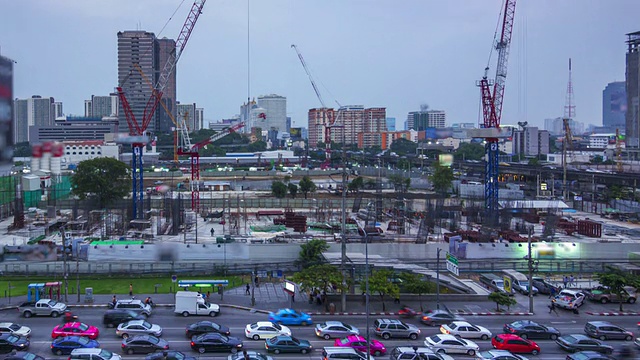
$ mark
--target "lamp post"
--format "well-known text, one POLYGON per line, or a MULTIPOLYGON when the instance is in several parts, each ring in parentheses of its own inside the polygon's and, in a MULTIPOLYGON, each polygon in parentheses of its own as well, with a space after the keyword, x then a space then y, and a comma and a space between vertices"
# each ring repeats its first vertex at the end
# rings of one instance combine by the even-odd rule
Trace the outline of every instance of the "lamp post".
POLYGON ((533 231, 533 226, 529 226, 528 229, 528 278, 529 284, 528 288, 529 310, 530 313, 533 313, 534 309, 533 304, 533 294, 532 290, 533 286, 532 280, 533 274, 533 269, 532 248, 531 239, 533 231))
POLYGON ((365 244, 365 301, 366 323, 366 330, 367 352, 366 350, 367 359, 370 359, 370 328, 369 324, 370 308, 369 280, 369 270, 368 247, 368 235, 367 230, 371 209, 373 207, 373 203, 369 202, 367 206, 367 219, 365 223, 365 227, 363 229, 365 244))
POLYGON ((440 253, 442 249, 438 248, 437 251, 437 255, 436 276, 436 308, 440 310, 440 286, 439 275, 440 271, 439 267, 440 259, 440 253))

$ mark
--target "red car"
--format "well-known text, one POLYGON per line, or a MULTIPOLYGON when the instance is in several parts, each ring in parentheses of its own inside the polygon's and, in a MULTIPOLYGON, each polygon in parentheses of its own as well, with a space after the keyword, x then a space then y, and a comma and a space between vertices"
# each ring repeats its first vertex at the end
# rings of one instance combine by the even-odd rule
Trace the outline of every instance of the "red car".
POLYGON ((516 335, 512 334, 500 334, 493 337, 491 343, 494 348, 500 350, 507 350, 513 353, 529 353, 535 355, 540 354, 540 347, 534 342, 530 340, 522 338, 516 335))
MULTIPOLYGON (((335 339, 334 346, 341 347, 350 347, 360 351, 367 352, 367 343, 366 339, 362 336, 358 335, 350 335, 342 339, 335 339)), ((370 344, 370 353, 375 356, 384 355, 387 351, 384 345, 380 342, 376 340, 372 340, 370 344)))
POLYGON ((71 336, 80 336, 87 337, 94 340, 99 337, 99 331, 97 327, 88 325, 80 322, 70 322, 54 327, 51 335, 53 339, 60 337, 71 336))

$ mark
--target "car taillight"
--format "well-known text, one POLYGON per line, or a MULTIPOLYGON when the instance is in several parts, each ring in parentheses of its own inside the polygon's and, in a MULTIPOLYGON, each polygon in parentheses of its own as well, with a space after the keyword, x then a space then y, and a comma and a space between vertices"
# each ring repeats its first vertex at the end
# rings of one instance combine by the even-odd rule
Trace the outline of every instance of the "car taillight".
POLYGON ((195 346, 195 343, 193 341, 189 344, 192 346, 195 346))
POLYGON ((378 327, 377 329, 376 327, 376 331, 380 331, 382 330, 378 327))
POLYGON ((423 315, 422 320, 429 320, 429 317, 428 316, 424 316, 423 315))
POLYGON ((165 351, 167 349, 169 349, 169 345, 165 345, 164 347, 165 351))
POLYGON ((125 348, 126 345, 125 344, 121 344, 121 347, 124 348, 125 348))

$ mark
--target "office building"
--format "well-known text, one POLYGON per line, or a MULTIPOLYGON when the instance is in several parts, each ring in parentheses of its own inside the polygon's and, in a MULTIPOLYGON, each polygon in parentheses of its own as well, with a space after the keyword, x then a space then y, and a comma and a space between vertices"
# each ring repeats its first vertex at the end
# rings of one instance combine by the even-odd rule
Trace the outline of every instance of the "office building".
MULTIPOLYGON (((118 33, 118 82, 122 87, 130 107, 138 124, 142 124, 145 107, 152 93, 152 87, 158 83, 159 77, 167 61, 173 61, 175 54, 175 41, 165 38, 157 40, 153 33, 144 31, 124 31, 118 33), (140 74, 140 69, 144 75, 140 74)), ((160 104, 149 124, 148 131, 165 133, 170 132, 173 123, 160 104)), ((163 91, 162 101, 175 117, 176 113, 176 75, 175 70, 170 76, 163 91)), ((118 111, 119 125, 119 132, 129 132, 124 112, 120 107, 118 111)))
POLYGON ((64 117, 63 107, 63 103, 61 102, 53 102, 51 106, 52 106, 52 110, 51 117, 52 115, 54 120, 58 118, 64 117))
POLYGON ((85 100, 84 103, 84 116, 87 117, 91 117, 92 115, 92 105, 91 100, 85 100))
POLYGON ((394 117, 387 117, 386 120, 386 127, 388 131, 392 132, 396 131, 396 118, 394 117))
MULTIPOLYGON (((558 136, 565 136, 564 119, 560 117, 556 118, 549 118, 544 120, 545 128, 551 135, 558 136)), ((582 135, 585 131, 584 127, 584 123, 576 121, 573 119, 569 119, 568 124, 572 135, 582 135)))
POLYGON ((195 103, 187 104, 182 104, 178 102, 177 105, 177 110, 178 116, 176 120, 180 125, 184 120, 186 123, 187 129, 191 132, 199 130, 196 124, 197 111, 196 110, 197 108, 195 103))
POLYGON ((335 115, 335 110, 332 108, 313 108, 308 111, 308 140, 310 148, 316 148, 319 142, 326 143, 325 134, 326 127, 334 121, 335 115))
POLYGON ((527 127, 522 130, 517 130, 513 132, 513 145, 512 143, 513 154, 522 154, 526 156, 536 156, 549 153, 549 139, 550 135, 548 130, 540 130, 536 127, 527 127))
POLYGON ((627 148, 636 149, 640 148, 640 66, 640 31, 627 34, 626 68, 625 84, 626 82, 627 109, 625 119, 626 136, 625 140, 627 148))
POLYGON ((98 140, 103 141, 106 134, 117 132, 117 117, 83 117, 67 116, 56 119, 53 125, 39 125, 29 126, 29 140, 33 143, 40 143, 50 141, 75 141, 98 140))
POLYGON ((95 117, 99 118, 106 117, 118 117, 119 99, 117 94, 111 94, 107 96, 100 96, 92 95, 91 100, 85 100, 85 116, 90 117, 95 117))
POLYGON ((288 132, 286 109, 287 111, 286 101, 286 97, 274 94, 259 96, 257 102, 258 107, 264 109, 265 118, 260 118, 258 122, 250 126, 254 127, 256 126, 266 130, 275 130, 279 132, 288 132))
POLYGON ((196 108, 195 117, 195 125, 197 130, 201 130, 204 129, 204 109, 202 108, 196 108))
POLYGON ((14 122, 15 128, 14 139, 16 143, 30 141, 29 134, 29 126, 49 126, 53 125, 55 119, 54 116, 53 107, 54 99, 51 97, 45 98, 35 95, 27 99, 14 99, 14 122))
POLYGON ((603 91, 602 118, 602 123, 604 127, 617 128, 624 130, 625 124, 625 116, 627 108, 626 83, 623 80, 622 81, 614 82, 608 84, 603 91))
POLYGON ((412 129, 418 131, 422 131, 428 128, 444 128, 446 121, 446 116, 445 111, 441 110, 422 110, 420 111, 410 112, 407 117, 407 129, 412 129))
POLYGON ((13 60, 6 57, 0 56, 0 175, 3 175, 10 171, 12 163, 14 139, 14 135, 13 98, 13 60))
POLYGON ((239 121, 245 123, 245 124, 244 128, 240 130, 241 132, 246 133, 250 133, 252 127, 250 123, 249 123, 251 112, 252 109, 258 107, 257 102, 256 104, 255 98, 254 100, 248 101, 248 102, 241 105, 239 117, 239 121))

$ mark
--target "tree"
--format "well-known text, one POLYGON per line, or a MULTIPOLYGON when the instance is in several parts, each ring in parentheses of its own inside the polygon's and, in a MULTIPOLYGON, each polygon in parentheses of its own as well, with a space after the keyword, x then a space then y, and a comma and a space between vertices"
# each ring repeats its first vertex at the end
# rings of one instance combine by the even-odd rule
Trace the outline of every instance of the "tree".
POLYGON ((399 174, 393 174, 388 176, 388 180, 393 184, 395 189, 398 190, 403 191, 407 191, 410 186, 411 180, 409 177, 405 177, 399 174))
POLYGON ((433 171, 433 175, 430 176, 430 179, 433 185, 435 191, 442 194, 447 192, 451 187, 452 182, 454 178, 453 171, 450 167, 442 166, 439 162, 435 161, 432 163, 433 171))
POLYGON ((360 176, 358 176, 348 184, 348 190, 351 192, 356 192, 356 193, 360 191, 360 189, 364 188, 364 179, 360 176))
POLYGON ((272 184, 271 188, 273 195, 277 198, 283 198, 286 196, 288 188, 287 187, 283 182, 279 181, 273 181, 272 184))
POLYGON ((458 148, 454 153, 454 158, 457 160, 474 160, 478 161, 483 159, 485 155, 485 149, 483 145, 476 143, 461 143, 458 148))
POLYGON ((343 287, 342 280, 342 274, 339 269, 332 265, 328 264, 320 264, 311 266, 296 273, 291 278, 291 280, 298 284, 301 290, 306 292, 307 291, 320 290, 329 291, 334 289, 344 291, 349 288, 349 284, 343 287))
POLYGON ((329 245, 324 240, 318 239, 313 239, 302 245, 297 262, 302 268, 306 268, 311 266, 320 264, 324 262, 324 259, 322 253, 329 249, 329 245))
POLYGON ((71 179, 72 189, 72 194, 78 196, 81 200, 90 199, 96 201, 98 208, 103 209, 118 200, 129 196, 131 189, 131 175, 130 168, 124 163, 116 159, 104 157, 82 161, 78 164, 77 168, 71 179))
POLYGON ((295 198, 298 191, 298 186, 292 183, 290 183, 287 185, 289 193, 293 197, 291 198, 295 198))
POLYGON ((497 307, 497 311, 500 311, 500 306, 507 306, 507 309, 508 308, 513 305, 517 304, 517 302, 514 298, 509 296, 505 293, 497 291, 491 293, 488 297, 490 301, 495 302, 497 307))
POLYGON ((299 187, 300 191, 304 194, 305 199, 307 199, 307 194, 310 192, 314 192, 316 191, 316 187, 315 183, 311 180, 309 176, 303 176, 303 177, 299 183, 299 187))
POLYGON ((640 285, 640 281, 634 276, 614 267, 607 267, 607 271, 603 273, 597 273, 595 276, 602 286, 607 287, 612 293, 617 295, 619 304, 619 311, 623 311, 623 295, 625 291, 624 287, 629 286, 637 287, 640 285))
POLYGON ((428 293, 433 291, 434 286, 431 282, 425 281, 418 274, 410 272, 404 272, 400 274, 400 279, 403 280, 403 285, 405 289, 409 292, 413 294, 417 294, 419 298, 421 311, 424 311, 423 307, 422 298, 422 294, 428 293))
POLYGON ((371 292, 377 293, 380 297, 382 303, 383 311, 386 311, 385 296, 388 295, 394 298, 399 297, 399 286, 396 284, 391 282, 390 279, 394 277, 394 271, 387 269, 380 269, 372 272, 372 274, 369 279, 369 288, 371 292))
POLYGON ((408 154, 415 154, 418 144, 404 138, 400 138, 395 140, 391 143, 390 150, 392 152, 394 152, 401 156, 408 154))
POLYGON ((538 166, 540 163, 539 159, 535 158, 531 158, 530 160, 529 158, 528 165, 531 166, 538 166))

